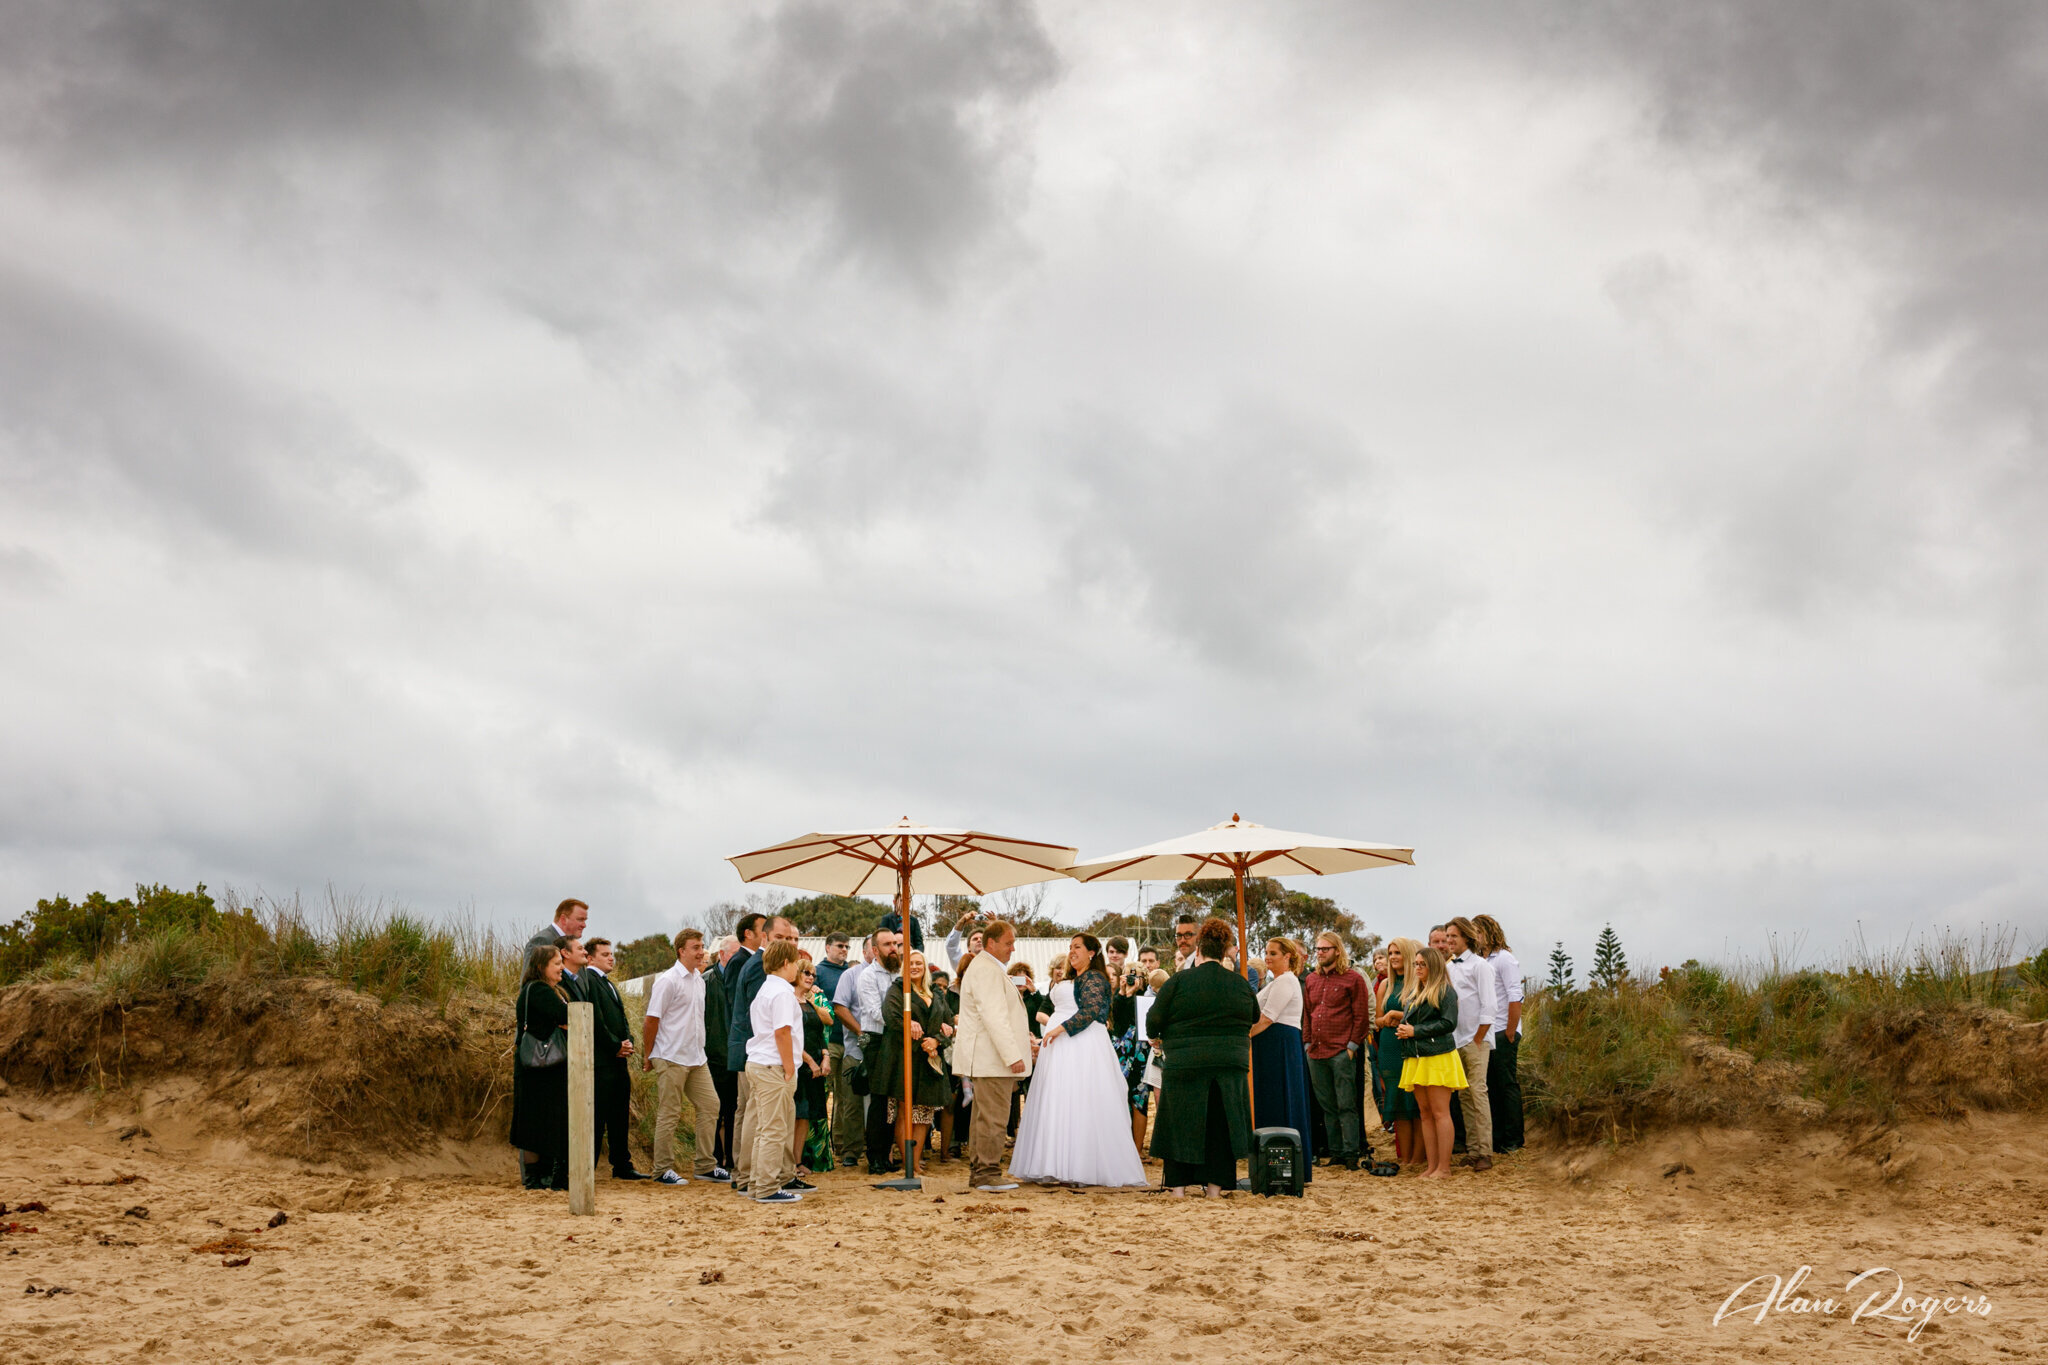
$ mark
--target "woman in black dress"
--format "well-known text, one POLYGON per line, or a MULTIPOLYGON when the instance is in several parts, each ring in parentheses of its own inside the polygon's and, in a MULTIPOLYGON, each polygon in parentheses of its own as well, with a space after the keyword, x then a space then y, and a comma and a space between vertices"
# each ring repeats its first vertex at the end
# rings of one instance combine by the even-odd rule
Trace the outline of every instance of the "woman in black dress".
MULTIPOLYGON (((568 1189, 568 1107, 566 1062, 550 1067, 526 1067, 518 1064, 516 1045, 510 1142, 522 1152, 524 1189, 568 1189)), ((514 1010, 520 1034, 529 1033, 545 1045, 559 1030, 566 1029, 568 996, 560 984, 563 967, 558 947, 538 944, 528 950, 526 968, 514 1010)))

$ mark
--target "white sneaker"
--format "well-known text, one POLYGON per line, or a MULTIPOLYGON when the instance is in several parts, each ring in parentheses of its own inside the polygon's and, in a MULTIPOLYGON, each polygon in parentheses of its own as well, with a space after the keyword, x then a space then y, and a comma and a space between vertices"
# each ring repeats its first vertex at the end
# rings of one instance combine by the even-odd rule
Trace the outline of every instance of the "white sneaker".
POLYGON ((1012 1191, 1018 1189, 1019 1185, 1015 1182, 1005 1182, 1007 1183, 987 1184, 975 1187, 978 1191, 992 1193, 999 1193, 1012 1191))

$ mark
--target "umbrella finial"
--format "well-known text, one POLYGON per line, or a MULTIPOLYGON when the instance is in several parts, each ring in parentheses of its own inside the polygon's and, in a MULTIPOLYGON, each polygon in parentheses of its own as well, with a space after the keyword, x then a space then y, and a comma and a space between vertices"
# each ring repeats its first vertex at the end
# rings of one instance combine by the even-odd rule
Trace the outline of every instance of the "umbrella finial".
POLYGON ((1236 824, 1241 822, 1241 815, 1237 812, 1233 812, 1232 819, 1232 823, 1236 824))

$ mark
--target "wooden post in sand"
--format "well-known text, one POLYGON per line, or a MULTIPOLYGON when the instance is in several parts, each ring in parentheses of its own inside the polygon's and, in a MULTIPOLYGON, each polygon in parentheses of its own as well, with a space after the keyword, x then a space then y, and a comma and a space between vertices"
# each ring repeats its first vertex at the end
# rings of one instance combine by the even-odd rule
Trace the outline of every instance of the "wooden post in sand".
POLYGON ((594 1008, 588 1001, 568 1003, 569 1027, 568 1066, 568 1181, 569 1207, 571 1214, 590 1215, 595 1214, 594 1171, 595 1156, 594 1109, 594 1008))

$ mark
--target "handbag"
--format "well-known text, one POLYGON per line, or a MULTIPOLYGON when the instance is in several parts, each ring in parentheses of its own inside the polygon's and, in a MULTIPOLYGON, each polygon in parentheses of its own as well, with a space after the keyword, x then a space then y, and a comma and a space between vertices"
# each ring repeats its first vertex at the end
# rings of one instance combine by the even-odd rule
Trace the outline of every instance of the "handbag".
POLYGON ((566 1042, 564 1036, 566 1030, 559 1028, 545 1041, 530 1032, 522 1031, 518 1041, 517 1059, 519 1066, 534 1069, 544 1069, 565 1065, 567 1060, 566 1042))
POLYGON ((516 1048, 517 1065, 522 1068, 543 1069, 566 1065, 567 1053, 565 1034, 566 1030, 558 1027, 548 1039, 542 1040, 525 1028, 525 999, 522 995, 518 1012, 520 1027, 516 1048))

